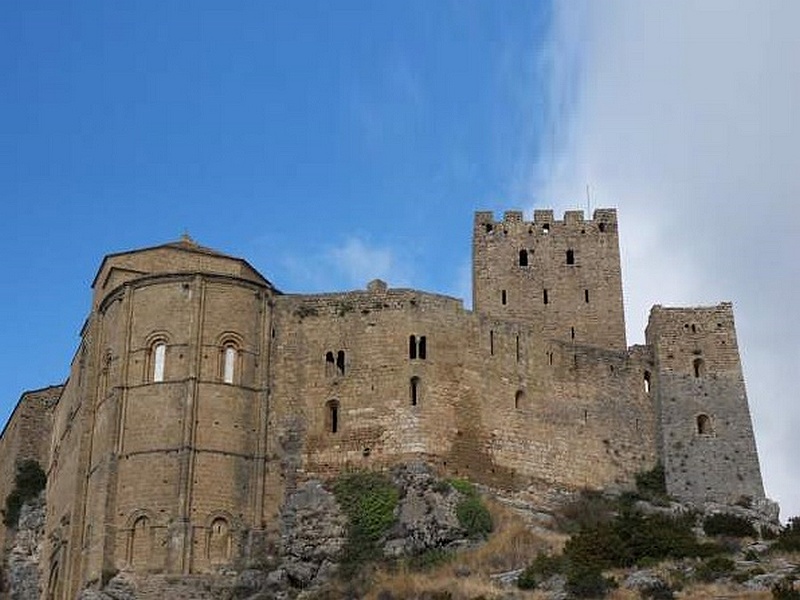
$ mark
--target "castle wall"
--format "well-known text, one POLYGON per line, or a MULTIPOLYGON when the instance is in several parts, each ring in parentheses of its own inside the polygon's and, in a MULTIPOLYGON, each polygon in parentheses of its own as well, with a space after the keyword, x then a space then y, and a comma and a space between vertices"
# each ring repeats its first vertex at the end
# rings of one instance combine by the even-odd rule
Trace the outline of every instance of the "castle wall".
POLYGON ((744 499, 762 499, 764 494, 740 361, 731 304, 724 303, 713 307, 695 308, 668 308, 657 306, 652 309, 647 329, 647 343, 652 346, 655 358, 655 381, 660 421, 660 450, 666 473, 668 493, 682 499, 697 501, 709 500, 732 503, 744 499))
POLYGON ((493 485, 519 489, 536 480, 569 488, 598 487, 630 480, 630 475, 655 463, 653 401, 643 388, 643 359, 623 353, 545 339, 531 325, 478 317, 451 299, 411 290, 378 290, 314 296, 281 296, 276 307, 270 422, 276 454, 282 455, 281 440, 300 440, 296 468, 306 473, 331 474, 345 468, 386 466, 412 457, 427 457, 447 471, 493 485), (425 358, 410 358, 410 338, 425 339, 425 358), (340 351, 345 358, 343 371, 335 362, 340 351), (412 386, 416 384, 418 397, 413 397, 412 386))
POLYGON ((530 326, 485 319, 479 319, 479 344, 471 348, 468 374, 477 411, 477 419, 470 417, 465 423, 493 463, 480 462, 474 452, 467 463, 469 476, 481 479, 484 472, 493 476, 488 483, 519 489, 533 482, 570 489, 604 487, 629 481, 631 474, 651 466, 655 461, 652 400, 642 391, 642 361, 628 354, 544 339, 530 326))
POLYGON ((245 262, 184 242, 106 257, 94 282, 95 298, 66 386, 24 396, 0 441, 0 486, 13 482, 13 461, 30 453, 42 456, 48 471, 46 541, 43 557, 43 587, 53 599, 73 598, 86 585, 98 586, 116 569, 177 574, 209 573, 245 564, 252 544, 279 540, 279 512, 286 493, 307 477, 328 477, 347 469, 382 468, 411 459, 425 459, 444 473, 511 490, 604 488, 629 486, 635 474, 663 461, 670 493, 683 500, 764 498, 730 305, 698 309, 653 308, 645 346, 625 347, 616 212, 599 209, 588 222, 578 210, 556 221, 551 211, 536 211, 531 222, 510 211, 497 223, 489 212, 476 214, 473 249, 474 311, 465 310, 459 299, 371 282, 366 290, 330 294, 282 295, 245 262), (27 445, 51 427, 49 445, 27 445))

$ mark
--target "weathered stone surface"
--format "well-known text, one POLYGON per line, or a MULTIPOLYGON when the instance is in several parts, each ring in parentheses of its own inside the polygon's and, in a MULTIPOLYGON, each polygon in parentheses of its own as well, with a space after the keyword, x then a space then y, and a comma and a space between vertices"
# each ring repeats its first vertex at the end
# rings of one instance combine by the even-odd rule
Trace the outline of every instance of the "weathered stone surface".
POLYGON ((40 595, 39 580, 40 575, 39 568, 44 537, 45 517, 44 492, 38 498, 25 503, 21 507, 17 529, 13 534, 12 543, 7 559, 7 581, 10 591, 10 600, 38 600, 40 595))
POLYGON ((384 555, 391 557, 417 554, 426 550, 449 547, 455 543, 465 541, 464 532, 459 523, 456 513, 456 506, 461 497, 450 485, 434 476, 429 467, 423 463, 417 462, 399 466, 392 471, 392 479, 401 491, 398 513, 398 522, 390 532, 384 546, 384 555))
POLYGON ((301 589, 319 581, 318 576, 324 565, 323 578, 329 576, 335 570, 331 565, 337 561, 346 540, 347 530, 347 519, 340 509, 333 494, 325 489, 321 482, 312 480, 304 484, 288 496, 281 514, 282 534, 282 547, 281 558, 282 568, 292 585, 301 589))

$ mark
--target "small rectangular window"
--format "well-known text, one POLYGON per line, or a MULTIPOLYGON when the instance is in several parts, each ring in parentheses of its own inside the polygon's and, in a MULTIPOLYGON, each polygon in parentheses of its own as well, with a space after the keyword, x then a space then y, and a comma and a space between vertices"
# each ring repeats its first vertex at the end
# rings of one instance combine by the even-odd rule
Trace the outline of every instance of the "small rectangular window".
POLYGON ((507 292, 506 290, 502 290, 501 293, 501 301, 502 305, 506 305, 507 303, 507 292))
POLYGON ((590 290, 586 289, 584 291, 584 297, 585 303, 589 303, 589 291, 590 290))
POLYGON ((543 293, 543 304, 547 305, 549 302, 548 290, 544 288, 543 293))
POLYGON ((422 360, 426 359, 426 353, 427 355, 426 346, 426 336, 420 336, 418 346, 418 357, 422 360))

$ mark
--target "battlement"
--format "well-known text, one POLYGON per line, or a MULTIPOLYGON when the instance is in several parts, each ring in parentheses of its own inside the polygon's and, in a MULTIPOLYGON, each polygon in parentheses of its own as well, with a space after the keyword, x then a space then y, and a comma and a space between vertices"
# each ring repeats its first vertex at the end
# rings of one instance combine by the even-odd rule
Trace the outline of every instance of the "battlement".
POLYGON ((587 227, 596 229, 601 232, 608 231, 616 231, 617 223, 616 208, 601 208, 594 211, 591 219, 586 221, 583 210, 568 210, 564 212, 563 219, 559 220, 554 217, 554 211, 550 209, 534 209, 533 221, 525 221, 523 211, 515 210, 504 211, 501 220, 496 220, 493 211, 479 211, 475 212, 474 227, 476 232, 482 232, 486 234, 493 234, 498 231, 508 234, 510 229, 515 230, 528 229, 528 233, 532 234, 537 232, 547 234, 556 229, 564 229, 582 228, 584 234, 587 227))

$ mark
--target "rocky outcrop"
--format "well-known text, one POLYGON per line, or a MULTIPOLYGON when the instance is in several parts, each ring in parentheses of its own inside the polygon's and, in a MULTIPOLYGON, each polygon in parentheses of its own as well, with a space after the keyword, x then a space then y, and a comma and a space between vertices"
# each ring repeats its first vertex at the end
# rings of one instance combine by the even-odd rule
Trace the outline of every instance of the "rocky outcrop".
POLYGON ((468 543, 467 537, 458 520, 456 509, 461 495, 446 482, 437 478, 425 463, 411 463, 396 467, 392 472, 392 480, 400 491, 397 524, 392 528, 384 545, 384 555, 393 558, 418 554, 433 549, 451 549, 468 543))
POLYGON ((23 504, 21 508, 17 528, 12 534, 11 541, 7 556, 6 583, 11 600, 38 600, 40 595, 39 581, 40 577, 39 567, 44 535, 45 513, 44 493, 41 493, 38 497, 23 504))

